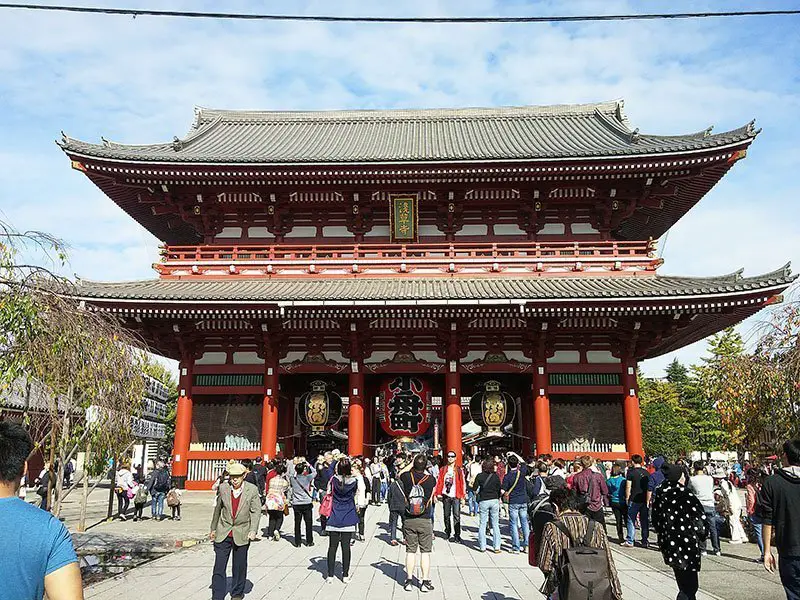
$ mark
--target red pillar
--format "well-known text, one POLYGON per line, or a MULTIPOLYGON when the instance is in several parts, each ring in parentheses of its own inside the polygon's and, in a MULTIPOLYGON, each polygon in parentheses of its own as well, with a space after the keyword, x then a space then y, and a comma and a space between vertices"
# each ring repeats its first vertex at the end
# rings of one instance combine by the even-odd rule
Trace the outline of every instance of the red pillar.
POLYGON ((348 420, 348 454, 352 456, 364 455, 364 376, 361 370, 362 365, 356 362, 355 369, 351 370, 349 377, 349 397, 348 420))
POLYGON ((446 447, 448 452, 455 452, 456 456, 456 464, 462 465, 462 415, 461 400, 460 375, 457 370, 457 361, 450 361, 449 365, 450 369, 446 374, 446 386, 444 420, 445 420, 445 433, 446 447))
POLYGON ((638 395, 638 388, 636 376, 636 365, 634 361, 627 364, 623 364, 622 380, 624 388, 623 412, 625 436, 626 449, 629 455, 637 454, 644 455, 642 436, 641 419, 638 395))
POLYGON ((534 365, 534 380, 533 384, 534 406, 535 438, 537 455, 552 453, 551 417, 550 412, 550 402, 548 392, 548 383, 545 365, 534 365))
POLYGON ((262 408, 262 419, 261 448, 262 454, 265 460, 273 459, 276 455, 276 448, 278 433, 278 409, 279 397, 278 364, 277 360, 267 358, 269 359, 265 360, 265 372, 264 381, 265 393, 262 408))
POLYGON ((192 414, 193 410, 192 391, 194 358, 183 359, 180 364, 179 387, 179 395, 177 406, 174 444, 172 456, 172 474, 180 487, 184 487, 188 474, 188 453, 191 440, 192 414))

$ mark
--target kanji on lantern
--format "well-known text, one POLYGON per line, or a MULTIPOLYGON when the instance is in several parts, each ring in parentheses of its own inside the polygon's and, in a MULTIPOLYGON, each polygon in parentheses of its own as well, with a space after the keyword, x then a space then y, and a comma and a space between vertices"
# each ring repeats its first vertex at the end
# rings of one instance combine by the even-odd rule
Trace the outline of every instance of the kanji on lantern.
POLYGON ((431 393, 426 381, 416 376, 399 375, 385 381, 380 391, 381 409, 379 419, 384 430, 390 435, 415 437, 425 434, 430 424, 430 415, 431 393))

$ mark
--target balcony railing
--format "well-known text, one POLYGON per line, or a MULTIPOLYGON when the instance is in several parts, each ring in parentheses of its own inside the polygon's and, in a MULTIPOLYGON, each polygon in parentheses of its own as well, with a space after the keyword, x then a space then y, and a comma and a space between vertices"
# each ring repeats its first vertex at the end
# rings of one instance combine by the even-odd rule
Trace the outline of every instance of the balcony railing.
POLYGON ((521 242, 382 244, 242 245, 161 246, 162 260, 153 266, 163 277, 220 276, 257 276, 272 277, 314 274, 319 276, 388 275, 403 273, 429 276, 456 273, 484 274, 501 273, 596 271, 654 271, 662 261, 654 257, 655 245, 651 241, 598 241, 594 242, 521 242))

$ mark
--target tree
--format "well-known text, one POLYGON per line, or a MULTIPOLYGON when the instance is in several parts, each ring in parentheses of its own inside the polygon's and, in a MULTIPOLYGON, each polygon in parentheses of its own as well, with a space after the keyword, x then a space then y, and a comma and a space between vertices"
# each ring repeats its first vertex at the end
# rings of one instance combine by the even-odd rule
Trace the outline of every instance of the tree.
POLYGON ((674 406, 668 403, 655 401, 643 405, 641 410, 643 443, 645 452, 650 456, 661 455, 673 460, 680 456, 685 456, 691 450, 692 444, 690 437, 691 429, 686 421, 674 406))
POLYGON ((682 395, 684 389, 690 382, 690 374, 688 369, 676 358, 667 366, 665 371, 667 381, 676 386, 678 393, 682 395))
POLYGON ((67 258, 62 244, 50 236, 36 232, 19 233, 5 223, 0 223, 0 322, 3 326, 3 336, 0 340, 0 380, 8 383, 22 377, 42 382, 50 391, 48 404, 49 422, 49 453, 51 469, 58 458, 58 473, 49 480, 55 483, 57 491, 54 512, 59 514, 64 467, 81 445, 90 440, 96 451, 116 457, 131 442, 130 419, 139 413, 144 387, 142 372, 143 344, 128 332, 114 316, 86 309, 77 301, 73 282, 54 274, 52 269, 21 258, 30 256, 32 248, 41 252, 52 262, 55 257, 63 263, 67 258))

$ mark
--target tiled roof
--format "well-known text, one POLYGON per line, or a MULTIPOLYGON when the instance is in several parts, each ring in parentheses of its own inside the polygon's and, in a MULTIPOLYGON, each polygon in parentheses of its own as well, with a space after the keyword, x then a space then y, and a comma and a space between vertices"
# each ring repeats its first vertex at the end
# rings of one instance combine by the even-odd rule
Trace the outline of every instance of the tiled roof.
POLYGON ((668 276, 626 277, 514 277, 448 278, 316 279, 236 279, 205 281, 201 280, 152 280, 110 283, 81 281, 74 293, 81 298, 99 300, 185 301, 190 302, 218 301, 255 302, 325 301, 482 300, 509 299, 535 301, 582 299, 644 299, 660 297, 672 298, 745 292, 790 284, 795 278, 787 265, 781 269, 760 276, 745 278, 738 272, 726 276, 703 278, 668 276))
POLYGON ((621 100, 591 104, 486 108, 440 109, 313 111, 307 112, 198 110, 191 130, 184 138, 161 144, 128 145, 105 141, 101 144, 91 144, 64 136, 61 146, 68 154, 137 162, 275 164, 298 163, 331 163, 335 164, 438 161, 534 160, 541 158, 583 158, 658 154, 717 148, 752 139, 757 133, 751 124, 728 132, 711 135, 710 129, 692 134, 673 136, 642 134, 630 128, 622 110, 621 100))

